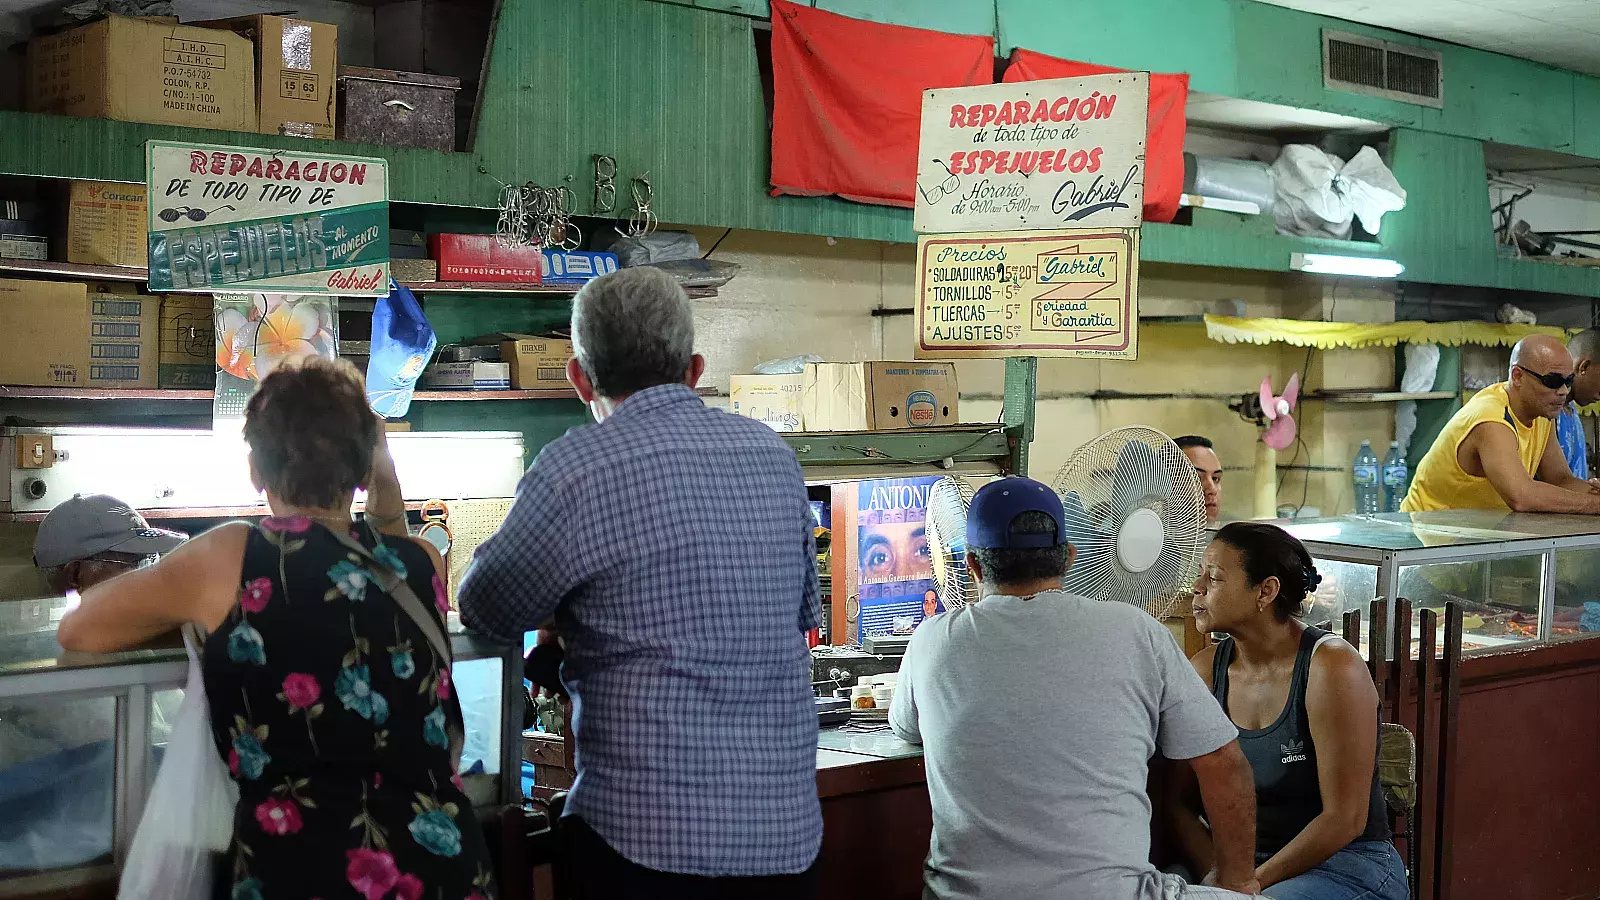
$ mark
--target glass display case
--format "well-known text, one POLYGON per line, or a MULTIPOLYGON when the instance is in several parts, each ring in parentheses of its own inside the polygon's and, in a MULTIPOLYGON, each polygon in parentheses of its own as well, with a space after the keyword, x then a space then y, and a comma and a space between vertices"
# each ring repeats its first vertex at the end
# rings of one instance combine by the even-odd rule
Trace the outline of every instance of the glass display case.
POLYGON ((1371 600, 1407 598, 1414 610, 1437 609, 1454 600, 1463 608, 1463 653, 1480 653, 1600 635, 1600 552, 1600 520, 1594 517, 1461 510, 1412 514, 1400 513, 1284 522, 1285 529, 1305 543, 1323 577, 1304 618, 1311 623, 1333 622, 1336 630, 1344 612, 1359 609, 1365 618, 1371 600))
MULTIPOLYGON (((182 648, 152 649, 105 655, 67 653, 55 642, 56 628, 72 601, 59 599, 0 602, 0 810, 0 898, 64 889, 82 883, 113 880, 131 841, 181 699, 188 660, 182 648)), ((520 648, 497 645, 462 629, 452 613, 449 631, 454 657, 452 680, 462 705, 467 732, 461 769, 466 792, 483 815, 521 801, 521 734, 524 700, 520 648)))

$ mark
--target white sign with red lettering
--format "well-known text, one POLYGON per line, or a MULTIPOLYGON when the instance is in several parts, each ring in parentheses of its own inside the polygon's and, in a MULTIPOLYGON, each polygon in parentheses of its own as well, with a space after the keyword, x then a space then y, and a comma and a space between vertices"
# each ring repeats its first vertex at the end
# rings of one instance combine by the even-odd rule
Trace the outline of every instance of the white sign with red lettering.
POLYGON ((930 90, 924 93, 915 204, 915 230, 921 233, 944 233, 1139 227, 1142 215, 1149 90, 1148 73, 1122 73, 1037 81, 930 90))
POLYGON ((147 142, 149 285, 151 291, 170 291, 358 295, 387 295, 389 288, 389 234, 386 160, 320 153, 155 141, 147 142))

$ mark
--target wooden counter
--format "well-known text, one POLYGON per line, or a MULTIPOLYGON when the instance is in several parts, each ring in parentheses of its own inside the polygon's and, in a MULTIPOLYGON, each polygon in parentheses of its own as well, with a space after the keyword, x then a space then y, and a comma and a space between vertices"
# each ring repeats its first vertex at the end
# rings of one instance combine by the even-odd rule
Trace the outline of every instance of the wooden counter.
POLYGON ((1600 897, 1600 637, 1468 658, 1461 662, 1462 687, 1452 815, 1454 843, 1444 870, 1451 900, 1559 900, 1600 897))
POLYGON ((932 825, 921 748, 902 741, 887 732, 858 733, 827 727, 819 735, 817 781, 824 823, 823 843, 819 859, 819 896, 833 900, 921 900, 924 868, 932 825))

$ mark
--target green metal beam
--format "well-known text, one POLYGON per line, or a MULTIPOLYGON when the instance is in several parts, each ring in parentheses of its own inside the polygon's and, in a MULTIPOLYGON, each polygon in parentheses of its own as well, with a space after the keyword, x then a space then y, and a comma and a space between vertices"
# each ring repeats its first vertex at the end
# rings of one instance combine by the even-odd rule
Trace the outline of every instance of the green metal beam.
POLYGON ((20 112, 0 111, 0 174, 137 183, 145 181, 145 141, 155 139, 372 157, 387 159, 391 201, 441 205, 494 207, 498 188, 481 167, 475 155, 304 139, 262 134, 206 130, 20 112))
POLYGON ((1007 427, 1007 433, 1012 445, 1012 457, 1009 467, 1011 474, 1027 475, 1029 448, 1035 432, 1037 385, 1037 357, 1010 357, 1005 360, 1005 383, 1002 408, 1002 419, 1007 427))
POLYGON ((1005 433, 993 425, 963 425, 920 430, 873 432, 790 433, 782 435, 794 449, 803 466, 851 466, 874 467, 889 465, 937 465, 948 459, 957 463, 992 462, 1002 467, 1008 466, 1010 453, 1005 433))

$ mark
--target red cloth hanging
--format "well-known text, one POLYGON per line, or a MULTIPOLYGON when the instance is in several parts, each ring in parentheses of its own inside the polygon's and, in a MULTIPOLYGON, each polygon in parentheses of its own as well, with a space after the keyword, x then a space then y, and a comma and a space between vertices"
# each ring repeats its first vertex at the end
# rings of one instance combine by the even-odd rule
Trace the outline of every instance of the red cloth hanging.
MULTIPOLYGON (((1149 105, 1143 218, 1147 221, 1171 222, 1177 214, 1184 181, 1183 147, 1186 134, 1185 112, 1189 80, 1188 74, 1150 74, 1149 105)), ((1013 51, 1002 81, 1006 83, 1124 72, 1128 70, 1066 60, 1018 48, 1013 51)))
POLYGON ((913 207, 923 90, 994 83, 994 40, 990 37, 953 34, 859 20, 781 0, 771 0, 774 93, 771 181, 774 193, 806 196, 837 195, 857 202, 913 207))

